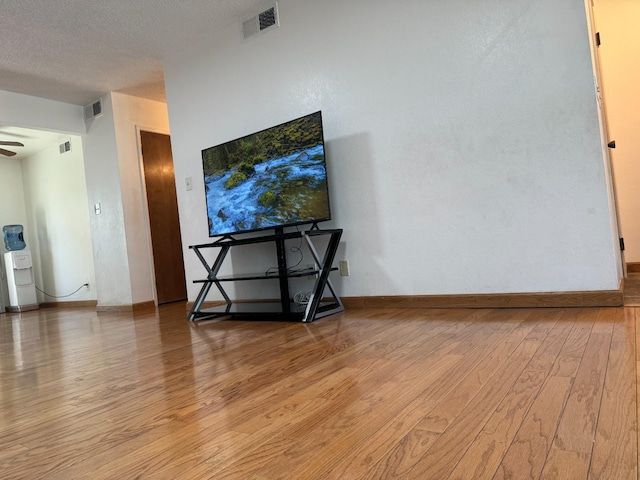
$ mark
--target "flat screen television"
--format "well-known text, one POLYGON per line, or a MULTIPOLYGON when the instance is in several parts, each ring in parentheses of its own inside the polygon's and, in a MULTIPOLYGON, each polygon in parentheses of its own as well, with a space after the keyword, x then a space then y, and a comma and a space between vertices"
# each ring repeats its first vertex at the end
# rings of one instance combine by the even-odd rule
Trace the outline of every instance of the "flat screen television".
POLYGON ((202 150, 203 169, 209 232, 210 237, 222 236, 268 229, 274 229, 331 220, 321 111, 310 114, 225 143, 202 150))

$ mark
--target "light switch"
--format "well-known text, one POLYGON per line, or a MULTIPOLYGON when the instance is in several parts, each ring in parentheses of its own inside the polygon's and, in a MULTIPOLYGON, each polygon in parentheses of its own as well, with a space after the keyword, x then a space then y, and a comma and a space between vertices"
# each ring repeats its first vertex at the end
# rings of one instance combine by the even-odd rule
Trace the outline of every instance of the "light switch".
POLYGON ((192 178, 190 177, 185 177, 185 185, 186 191, 191 191, 193 187, 192 182, 192 178))

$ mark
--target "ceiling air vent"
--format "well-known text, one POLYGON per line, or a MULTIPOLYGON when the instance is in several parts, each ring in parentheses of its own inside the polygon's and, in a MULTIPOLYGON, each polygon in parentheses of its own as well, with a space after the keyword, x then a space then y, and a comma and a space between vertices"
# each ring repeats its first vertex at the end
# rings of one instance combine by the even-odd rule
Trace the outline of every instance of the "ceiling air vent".
POLYGON ((277 6, 277 1, 271 7, 252 17, 244 21, 242 25, 243 35, 244 41, 260 33, 263 33, 269 30, 279 27, 279 22, 277 6))
POLYGON ((68 140, 63 143, 59 145, 59 148, 60 154, 63 154, 67 152, 71 151, 71 144, 69 140, 68 140))
POLYGON ((86 121, 99 117, 103 114, 102 103, 102 99, 100 99, 84 107, 84 117, 86 121))

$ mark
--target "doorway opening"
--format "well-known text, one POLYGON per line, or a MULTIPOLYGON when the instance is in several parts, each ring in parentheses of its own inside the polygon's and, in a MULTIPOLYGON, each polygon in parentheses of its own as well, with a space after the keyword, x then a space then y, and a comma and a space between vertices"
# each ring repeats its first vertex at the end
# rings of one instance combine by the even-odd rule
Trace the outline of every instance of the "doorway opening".
POLYGON ((640 122, 640 99, 636 93, 638 82, 640 82, 640 66, 633 60, 640 55, 640 31, 637 20, 640 16, 640 2, 622 2, 618 0, 588 0, 588 7, 591 11, 596 47, 601 94, 604 99, 604 114, 608 133, 606 141, 609 145, 609 154, 616 200, 618 208, 618 223, 621 235, 624 239, 625 290, 631 285, 630 280, 640 280, 640 217, 639 213, 640 191, 637 186, 640 181, 640 163, 637 158, 640 153, 640 138, 637 134, 637 129, 640 122))

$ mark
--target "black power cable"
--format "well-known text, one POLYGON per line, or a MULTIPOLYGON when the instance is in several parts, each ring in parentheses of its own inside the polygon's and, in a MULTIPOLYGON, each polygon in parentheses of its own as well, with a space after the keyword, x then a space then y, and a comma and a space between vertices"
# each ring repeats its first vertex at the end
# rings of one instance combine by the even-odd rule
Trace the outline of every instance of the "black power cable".
POLYGON ((57 296, 49 294, 36 286, 35 287, 38 291, 51 298, 65 298, 69 297, 73 295, 85 287, 87 287, 90 285, 87 283, 85 283, 73 292, 67 295, 57 296))
MULTIPOLYGON (((299 253, 300 257, 299 261, 294 265, 287 268, 287 273, 290 274, 301 272, 307 270, 306 268, 300 269, 294 268, 301 264, 304 259, 304 252, 301 247, 303 239, 300 237, 298 245, 291 246, 289 249, 290 252, 295 253, 299 253)), ((264 274, 268 276, 273 275, 273 276, 278 275, 279 271, 277 266, 268 268, 264 274)), ((300 231, 299 229, 296 225, 296 230, 300 231)))

